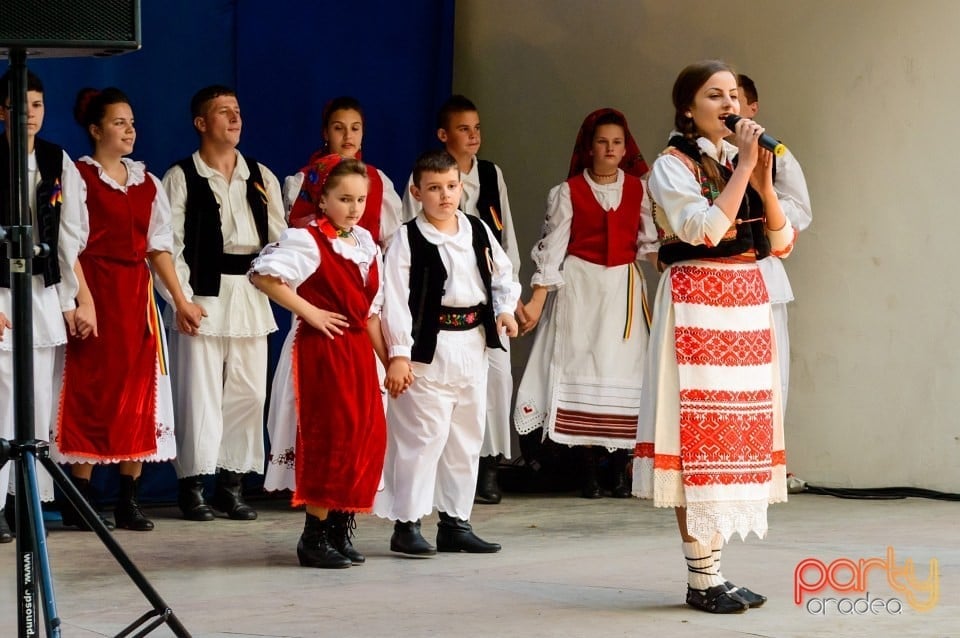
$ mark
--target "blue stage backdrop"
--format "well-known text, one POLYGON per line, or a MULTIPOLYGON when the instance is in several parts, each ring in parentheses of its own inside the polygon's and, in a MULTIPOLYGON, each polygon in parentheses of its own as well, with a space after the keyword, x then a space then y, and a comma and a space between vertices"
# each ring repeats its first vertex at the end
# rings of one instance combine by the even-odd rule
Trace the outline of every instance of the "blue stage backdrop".
MULTIPOLYGON (((241 149, 271 168, 281 180, 299 169, 320 144, 320 111, 329 98, 352 94, 363 103, 365 114, 364 158, 383 170, 401 188, 405 185, 414 159, 422 150, 436 146, 435 111, 452 90, 454 0, 307 2, 296 0, 142 0, 142 50, 112 58, 28 59, 28 68, 40 76, 45 86, 46 116, 40 136, 62 144, 75 159, 89 151, 86 134, 73 120, 72 107, 77 91, 84 87, 118 86, 131 97, 139 135, 133 157, 146 162, 149 169, 160 177, 173 162, 193 152, 198 147, 189 112, 189 99, 198 88, 214 83, 236 87, 244 121, 241 149)), ((145 469, 142 501, 170 500, 175 491, 173 468, 166 464, 145 469)), ((271 342, 272 366, 290 322, 286 312, 277 313, 281 331, 271 342)), ((108 498, 114 490, 110 473, 101 471, 97 483, 108 498)))

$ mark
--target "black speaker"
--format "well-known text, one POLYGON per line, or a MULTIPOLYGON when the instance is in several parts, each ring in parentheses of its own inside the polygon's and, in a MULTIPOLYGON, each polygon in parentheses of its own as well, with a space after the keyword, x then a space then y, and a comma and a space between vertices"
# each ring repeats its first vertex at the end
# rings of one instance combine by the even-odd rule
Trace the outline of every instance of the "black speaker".
POLYGON ((10 49, 23 49, 31 57, 109 56, 140 49, 140 0, 0 0, 0 54, 6 55, 10 49))

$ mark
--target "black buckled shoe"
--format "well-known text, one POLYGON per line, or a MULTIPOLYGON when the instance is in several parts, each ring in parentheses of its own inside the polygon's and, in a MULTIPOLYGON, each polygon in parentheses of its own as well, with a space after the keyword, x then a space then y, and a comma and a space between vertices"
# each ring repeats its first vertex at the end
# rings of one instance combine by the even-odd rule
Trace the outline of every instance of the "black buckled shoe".
POLYGON ((746 602, 750 608, 756 608, 761 606, 767 601, 767 597, 756 593, 745 587, 738 587, 729 581, 725 581, 724 585, 727 589, 729 593, 735 594, 746 602))
POLYGON ((411 522, 395 521, 394 531, 390 541, 390 550, 399 553, 409 556, 420 557, 431 556, 437 554, 437 549, 426 541, 421 532, 421 524, 419 520, 411 522))
POLYGON ((114 512, 117 527, 135 531, 150 531, 154 529, 154 523, 144 515, 137 500, 137 495, 139 484, 139 479, 135 479, 131 476, 121 474, 118 501, 114 512))
POLYGON ((711 613, 719 614, 742 613, 749 609, 748 603, 736 594, 729 592, 724 585, 716 585, 705 590, 695 589, 688 585, 686 603, 690 606, 711 613))
POLYGON ((439 517, 437 539, 437 551, 444 552, 489 553, 495 553, 501 550, 501 544, 487 542, 478 537, 473 531, 469 522, 451 516, 441 511, 439 517))
POLYGON ((333 569, 349 568, 352 563, 351 559, 339 553, 331 542, 331 530, 330 519, 321 520, 307 513, 304 529, 297 547, 297 554, 300 565, 306 567, 333 569))
POLYGON ((334 511, 330 511, 327 519, 330 523, 331 543, 338 552, 351 560, 354 565, 364 564, 366 557, 353 546, 351 539, 356 528, 356 523, 355 514, 341 511, 334 511))
POLYGON ((193 521, 213 521, 215 516, 210 506, 205 502, 203 494, 204 484, 204 477, 199 475, 179 479, 178 505, 185 519, 193 521))
POLYGON ((480 460, 475 497, 474 502, 478 504, 499 504, 502 499, 502 494, 497 480, 498 468, 498 456, 483 456, 480 460))
POLYGON ((224 513, 232 520, 243 520, 247 521, 256 520, 258 516, 256 511, 244 502, 242 494, 242 474, 230 471, 222 470, 218 473, 214 496, 210 503, 213 508, 224 513))

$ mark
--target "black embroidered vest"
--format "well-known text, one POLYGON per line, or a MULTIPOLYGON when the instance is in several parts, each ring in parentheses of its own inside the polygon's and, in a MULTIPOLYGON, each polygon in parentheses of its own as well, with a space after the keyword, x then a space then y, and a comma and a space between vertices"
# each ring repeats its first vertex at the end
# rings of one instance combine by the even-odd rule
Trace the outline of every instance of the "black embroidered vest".
MULTIPOLYGON (((198 174, 192 155, 176 163, 184 172, 186 182, 187 198, 185 203, 184 246, 183 257, 190 269, 190 284, 196 296, 215 296, 219 294, 221 274, 243 274, 244 266, 233 262, 244 261, 248 266, 253 257, 224 255, 219 204, 206 178, 198 174)), ((261 248, 268 242, 268 219, 266 190, 257 160, 244 155, 250 174, 246 182, 247 188, 246 198, 249 204, 258 234, 261 248)))
POLYGON ((477 210, 480 217, 489 227, 497 241, 502 245, 502 214, 500 200, 500 193, 495 164, 489 161, 476 159, 480 186, 477 203, 477 210))
MULTIPOLYGON (((63 148, 36 137, 34 147, 40 179, 36 189, 36 215, 33 223, 36 227, 35 235, 39 242, 49 245, 49 253, 43 257, 34 257, 32 263, 32 272, 36 275, 43 275, 45 286, 56 285, 61 279, 58 257, 59 232, 62 198, 61 194, 62 188, 61 181, 63 165, 63 148)), ((10 149, 5 135, 0 135, 0 222, 4 226, 11 226, 14 220, 10 207, 11 188, 9 184, 10 158, 10 149)), ((8 244, 4 244, 0 251, 0 287, 9 287, 10 281, 8 244)))
MULTIPOLYGON (((438 247, 425 239, 414 219, 406 223, 411 259, 408 303, 412 317, 412 335, 414 342, 411 353, 411 360, 426 363, 432 362, 436 347, 442 298, 448 273, 442 262, 438 247)), ((487 347, 505 349, 500 342, 496 327, 496 320, 493 309, 490 263, 490 242, 483 222, 473 216, 465 215, 472 227, 472 242, 477 264, 487 295, 487 302, 482 313, 482 324, 485 330, 487 347)))
MULTIPOLYGON (((747 221, 754 217, 761 218, 763 213, 751 215, 750 197, 745 196, 740 205, 736 219, 743 223, 736 223, 718 244, 714 246, 688 244, 675 237, 662 237, 658 257, 660 263, 669 264, 689 260, 731 257, 755 250, 759 256, 763 245, 766 245, 766 254, 770 253, 763 226, 763 220, 747 221)), ((701 165, 701 152, 696 143, 680 136, 675 136, 670 140, 667 152, 672 148, 683 154, 685 158, 692 162, 704 190, 704 195, 712 205, 714 194, 720 191, 706 176, 701 165)), ((725 166, 718 166, 725 180, 729 180, 733 172, 725 166)))

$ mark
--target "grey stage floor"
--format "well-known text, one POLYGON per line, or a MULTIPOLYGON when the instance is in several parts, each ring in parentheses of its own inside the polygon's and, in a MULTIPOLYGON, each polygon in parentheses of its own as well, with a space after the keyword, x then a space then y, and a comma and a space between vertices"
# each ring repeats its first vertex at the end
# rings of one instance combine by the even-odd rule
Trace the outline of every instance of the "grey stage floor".
MULTIPOLYGON (((158 526, 154 533, 114 532, 125 549, 195 637, 407 636, 491 637, 496 636, 643 636, 696 638, 858 636, 960 636, 960 503, 927 500, 855 501, 802 494, 770 510, 770 532, 764 541, 732 542, 723 554, 725 576, 769 596, 766 606, 735 616, 715 616, 689 609, 683 603, 686 575, 672 513, 635 500, 585 500, 572 496, 508 495, 500 506, 476 506, 473 520, 480 535, 505 545, 499 555, 442 555, 427 560, 395 557, 387 549, 391 523, 367 516, 361 518, 355 544, 368 556, 367 564, 341 571, 299 568, 294 550, 304 516, 279 501, 262 502, 259 521, 195 523, 179 520, 172 508, 149 509, 158 526), (849 568, 837 568, 821 592, 806 592, 802 605, 794 604, 795 568, 809 558, 828 566, 838 560, 887 559, 887 548, 893 548, 897 570, 913 559, 916 594, 889 583, 885 563, 869 569, 861 591, 838 592, 833 586, 857 585, 849 568), (939 576, 930 592, 930 560, 937 561, 939 576), (934 594, 937 598, 930 611, 918 611, 934 594)), ((48 542, 59 610, 65 637, 113 636, 149 606, 92 533, 62 530, 53 522, 48 542)), ((0 637, 16 636, 14 544, 0 546, 0 637)), ((803 579, 813 586, 819 577, 816 566, 804 570, 803 579)), ((901 587, 906 575, 894 570, 894 584, 901 587)), ((424 520, 424 529, 433 532, 435 517, 424 520)), ((165 626, 150 635, 171 636, 165 626)))

